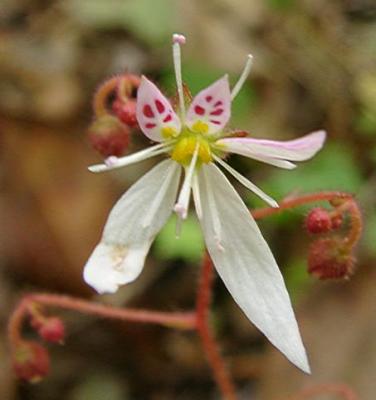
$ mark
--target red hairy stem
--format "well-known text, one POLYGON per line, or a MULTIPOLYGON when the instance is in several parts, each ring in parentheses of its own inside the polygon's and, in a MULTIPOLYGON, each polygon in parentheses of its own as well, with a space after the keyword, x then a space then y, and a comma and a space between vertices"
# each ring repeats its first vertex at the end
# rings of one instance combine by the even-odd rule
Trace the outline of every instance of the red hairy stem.
POLYGON ((307 204, 315 202, 323 201, 344 200, 349 200, 353 201, 353 196, 347 193, 335 191, 330 191, 326 192, 323 192, 300 196, 288 199, 286 199, 279 203, 279 207, 277 208, 268 207, 257 209, 252 211, 252 214, 255 219, 260 219, 268 216, 273 215, 285 210, 307 204))
POLYGON ((16 348, 19 344, 23 342, 21 335, 21 330, 24 319, 27 313, 28 309, 29 302, 27 298, 23 298, 18 304, 13 312, 10 317, 8 324, 8 334, 9 342, 12 348, 16 348))
POLYGON ((29 307, 32 307, 37 304, 49 307, 56 307, 75 311, 87 314, 97 315, 105 318, 144 323, 151 323, 175 328, 191 330, 195 329, 196 322, 194 313, 188 312, 173 313, 134 309, 130 309, 118 308, 89 301, 75 298, 67 296, 43 293, 37 293, 25 296, 23 300, 18 305, 13 313, 9 323, 9 328, 10 334, 14 337, 20 337, 20 330, 24 315, 28 312, 29 307))
POLYGON ((213 264, 208 254, 205 254, 203 262, 196 300, 196 314, 197 330, 201 340, 203 348, 213 373, 215 380, 223 395, 224 399, 229 400, 236 400, 236 394, 234 385, 228 373, 224 362, 220 354, 219 348, 212 330, 209 324, 209 308, 211 303, 211 299, 213 282, 213 264))
POLYGON ((344 212, 348 212, 351 218, 351 225, 348 234, 344 240, 346 245, 351 250, 356 244, 360 238, 363 227, 362 216, 358 205, 351 194, 335 191, 326 191, 328 192, 323 192, 300 196, 284 200, 279 204, 279 208, 266 207, 254 210, 251 213, 255 219, 259 219, 276 214, 285 210, 315 202, 324 201, 329 201, 335 208, 334 212, 342 213, 344 212))
POLYGON ((353 248, 360 238, 363 228, 362 216, 358 204, 354 201, 349 202, 347 211, 348 211, 351 217, 351 228, 345 240, 347 245, 350 249, 353 248))
POLYGON ((350 387, 345 384, 323 384, 319 385, 309 388, 307 388, 289 398, 288 400, 306 400, 314 398, 316 396, 324 394, 332 394, 336 395, 341 396, 342 399, 349 400, 360 400, 358 396, 350 387))
POLYGON ((117 89, 119 82, 119 75, 114 77, 107 80, 103 83, 101 85, 97 90, 94 96, 93 103, 93 109, 94 113, 97 118, 103 116, 108 115, 107 102, 110 94, 111 94, 117 89))
POLYGON ((139 87, 141 80, 139 76, 131 74, 126 74, 125 76, 121 77, 119 77, 118 84, 118 90, 117 92, 119 97, 123 100, 128 100, 132 93, 132 90, 139 87))

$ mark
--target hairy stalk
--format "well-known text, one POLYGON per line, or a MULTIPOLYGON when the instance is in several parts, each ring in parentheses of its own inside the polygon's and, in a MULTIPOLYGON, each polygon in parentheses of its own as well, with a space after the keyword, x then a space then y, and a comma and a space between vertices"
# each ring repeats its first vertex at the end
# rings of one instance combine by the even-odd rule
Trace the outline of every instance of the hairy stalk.
POLYGON ((94 96, 93 101, 93 109, 94 113, 97 118, 103 116, 108 115, 108 106, 107 102, 110 95, 115 92, 118 87, 120 76, 116 76, 109 79, 104 82, 97 90, 94 96))
POLYGON ((224 362, 220 354, 219 348, 212 330, 209 324, 209 310, 211 302, 213 279, 213 264, 208 254, 205 254, 197 293, 196 304, 196 312, 197 330, 201 340, 203 348, 213 373, 215 380, 223 395, 224 399, 229 400, 236 400, 236 394, 234 385, 228 373, 224 362))
POLYGON ((279 208, 266 207, 252 211, 252 214, 255 219, 259 219, 276 214, 285 210, 315 202, 326 201, 330 202, 335 208, 334 212, 340 213, 347 212, 349 213, 351 222, 349 231, 347 235, 344 239, 345 244, 350 251, 356 245, 360 238, 363 229, 362 216, 358 205, 353 196, 347 193, 334 191, 329 191, 327 192, 323 192, 291 198, 284 200, 279 204, 279 208))
POLYGON ((323 201, 348 200, 353 201, 353 196, 347 193, 335 191, 330 191, 326 192, 323 192, 300 196, 295 197, 286 199, 279 203, 279 208, 274 208, 268 207, 257 209, 252 211, 252 214, 255 219, 259 219, 276 214, 283 211, 287 209, 293 208, 307 204, 312 203, 323 201))

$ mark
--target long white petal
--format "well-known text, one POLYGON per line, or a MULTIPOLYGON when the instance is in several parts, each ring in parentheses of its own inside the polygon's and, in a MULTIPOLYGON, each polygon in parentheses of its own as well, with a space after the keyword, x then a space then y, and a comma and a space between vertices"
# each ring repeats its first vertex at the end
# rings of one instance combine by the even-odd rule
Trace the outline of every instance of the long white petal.
POLYGON ((156 235, 166 222, 171 213, 176 198, 181 171, 181 167, 175 161, 167 160, 161 162, 139 180, 121 197, 112 210, 106 223, 103 235, 101 240, 90 257, 84 269, 84 278, 86 282, 100 293, 114 293, 120 285, 128 283, 136 279, 142 270, 145 258, 156 235))
POLYGON ((202 217, 201 221, 208 250, 216 268, 223 281, 237 303, 246 315, 289 360, 304 371, 309 373, 309 367, 305 351, 291 304, 282 276, 271 252, 254 220, 239 196, 221 171, 213 164, 204 164, 199 173, 199 181, 202 206, 202 217), (220 228, 216 227, 218 220, 213 220, 213 201, 216 214, 219 215, 220 228))
POLYGON ((218 145, 223 146, 230 152, 239 154, 253 158, 257 156, 293 161, 304 161, 314 156, 323 146, 326 136, 326 132, 322 130, 320 131, 314 132, 297 139, 288 141, 276 141, 251 138, 224 138, 217 141, 218 145))
POLYGON ((228 164, 220 158, 214 155, 215 156, 213 156, 216 162, 217 162, 225 169, 231 174, 242 184, 248 189, 255 193, 257 195, 272 207, 277 208, 279 207, 278 203, 254 184, 234 169, 228 164))
POLYGON ((142 150, 124 157, 118 158, 114 157, 111 163, 98 164, 94 165, 88 167, 89 171, 96 173, 101 172, 107 171, 119 168, 139 162, 163 153, 167 152, 170 148, 166 143, 162 143, 142 150))

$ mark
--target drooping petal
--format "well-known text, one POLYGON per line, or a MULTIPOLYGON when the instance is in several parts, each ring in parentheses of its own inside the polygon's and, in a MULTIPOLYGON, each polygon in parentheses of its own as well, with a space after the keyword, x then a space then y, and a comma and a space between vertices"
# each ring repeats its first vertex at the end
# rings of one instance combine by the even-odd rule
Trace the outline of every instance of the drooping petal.
POLYGON ((154 141, 160 142, 172 137, 178 136, 181 130, 181 122, 168 100, 152 82, 143 76, 137 94, 136 117, 142 132, 149 138, 154 141))
POLYGON ((176 198, 181 171, 180 165, 170 159, 161 162, 139 180, 121 197, 112 210, 106 223, 103 235, 101 240, 90 257, 84 269, 84 278, 86 282, 100 293, 114 293, 120 285, 128 283, 136 279, 142 270, 145 258, 156 235, 166 222, 171 213, 176 198))
POLYGON ((226 151, 246 156, 251 158, 264 157, 280 160, 299 161, 304 161, 314 156, 322 147, 326 137, 326 132, 321 130, 291 141, 277 141, 249 138, 226 138, 218 140, 215 144, 221 147, 226 151))
POLYGON ((309 367, 305 351, 291 304, 282 276, 271 252, 254 220, 239 196, 219 169, 214 164, 204 164, 199 173, 199 182, 201 198, 202 215, 201 222, 207 248, 218 272, 227 288, 237 303, 246 315, 289 360, 304 371, 309 372, 309 367))
POLYGON ((215 82, 207 88, 198 93, 194 98, 188 110, 186 117, 186 123, 189 128, 195 132, 212 134, 221 131, 229 120, 231 113, 231 94, 227 75, 226 75, 215 82))

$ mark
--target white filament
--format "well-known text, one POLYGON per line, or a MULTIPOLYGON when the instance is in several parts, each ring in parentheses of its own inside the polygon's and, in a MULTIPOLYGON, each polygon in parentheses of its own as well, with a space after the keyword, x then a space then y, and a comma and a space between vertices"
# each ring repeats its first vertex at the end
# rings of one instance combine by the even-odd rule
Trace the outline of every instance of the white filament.
POLYGON ((185 36, 178 34, 173 34, 173 61, 176 79, 180 110, 181 114, 181 118, 184 122, 185 118, 185 108, 184 95, 182 79, 181 66, 181 50, 180 45, 185 43, 185 36))
POLYGON ((247 78, 251 70, 253 59, 253 57, 250 53, 247 57, 247 60, 244 68, 240 77, 232 90, 231 95, 231 100, 233 100, 237 95, 241 89, 247 78))
POLYGON ((221 159, 217 156, 213 154, 213 157, 218 164, 219 164, 231 174, 242 184, 248 189, 255 193, 257 195, 272 207, 274 208, 278 208, 279 206, 277 202, 265 193, 250 181, 242 175, 221 159))
POLYGON ((188 211, 189 204, 193 178, 198 155, 199 147, 199 143, 197 143, 190 163, 189 167, 185 169, 185 176, 183 184, 181 190, 179 194, 178 200, 174 207, 174 211, 179 215, 181 219, 186 219, 188 211))

